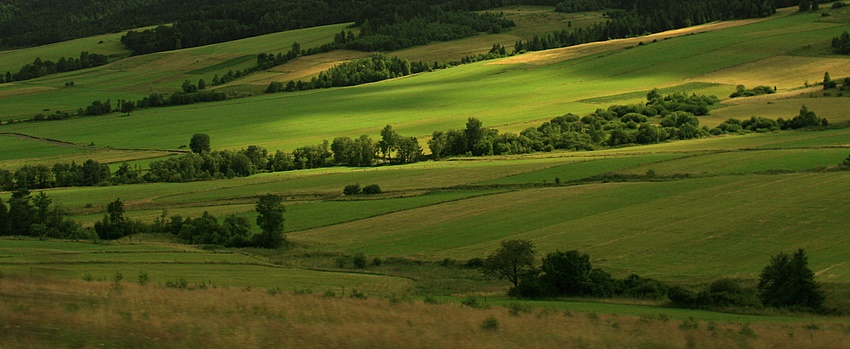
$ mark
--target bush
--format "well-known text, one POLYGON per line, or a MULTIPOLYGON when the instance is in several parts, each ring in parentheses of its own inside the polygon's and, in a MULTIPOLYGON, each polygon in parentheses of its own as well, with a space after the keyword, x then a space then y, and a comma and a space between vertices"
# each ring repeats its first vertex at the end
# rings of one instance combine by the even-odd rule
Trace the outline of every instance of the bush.
POLYGON ((374 194, 378 194, 382 193, 382 191, 379 185, 375 184, 371 184, 364 187, 363 186, 362 193, 365 194, 370 195, 374 194))
POLYGON ((149 276, 147 272, 141 271, 138 276, 138 281, 139 285, 146 285, 150 280, 149 276))
POLYGON ((349 196, 353 195, 357 195, 361 193, 361 188, 359 184, 352 184, 344 187, 343 194, 349 196))
POLYGON ((497 331, 499 328, 499 322, 496 318, 491 316, 486 319, 482 322, 481 327, 482 330, 491 331, 497 331))
POLYGON ((360 269, 366 269, 367 259, 364 253, 360 252, 360 253, 355 254, 352 261, 354 267, 360 269))

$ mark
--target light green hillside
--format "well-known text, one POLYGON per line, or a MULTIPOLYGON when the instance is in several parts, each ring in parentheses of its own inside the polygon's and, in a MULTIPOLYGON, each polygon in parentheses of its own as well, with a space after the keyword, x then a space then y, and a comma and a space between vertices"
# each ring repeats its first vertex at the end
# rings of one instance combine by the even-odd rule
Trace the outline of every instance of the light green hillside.
MULTIPOLYGON (((426 74, 356 87, 270 95, 217 103, 138 111, 128 118, 109 116, 82 119, 66 124, 49 123, 9 126, 9 130, 79 142, 90 142, 117 147, 125 147, 142 139, 147 146, 158 148, 174 148, 185 143, 189 135, 198 132, 210 133, 215 148, 236 148, 255 143, 271 149, 289 150, 338 136, 376 135, 385 124, 392 124, 400 134, 425 137, 434 131, 462 127, 467 117, 478 117, 488 126, 516 132, 529 125, 568 112, 583 114, 604 106, 579 102, 590 98, 628 93, 697 82, 700 76, 768 58, 808 43, 813 37, 831 37, 837 31, 849 29, 847 25, 813 22, 817 17, 810 15, 792 15, 752 24, 665 40, 636 48, 583 57, 549 65, 477 63, 426 74)), ((789 84, 780 89, 797 87, 789 84)))

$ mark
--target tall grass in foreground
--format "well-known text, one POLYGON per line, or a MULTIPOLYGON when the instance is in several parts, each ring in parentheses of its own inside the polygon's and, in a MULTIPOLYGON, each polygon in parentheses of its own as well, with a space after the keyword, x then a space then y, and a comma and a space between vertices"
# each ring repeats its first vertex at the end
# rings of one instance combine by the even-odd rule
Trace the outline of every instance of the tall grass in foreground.
POLYGON ((850 337, 846 323, 717 323, 692 320, 678 321, 665 316, 616 316, 548 309, 487 307, 476 309, 455 304, 428 304, 421 302, 356 297, 338 292, 284 292, 259 289, 211 288, 193 290, 169 288, 153 284, 139 285, 133 277, 115 278, 109 282, 64 281, 7 276, 0 283, 0 346, 7 348, 104 347, 180 347, 380 348, 384 347, 429 348, 603 347, 612 348, 709 348, 732 347, 763 348, 842 347, 850 337))

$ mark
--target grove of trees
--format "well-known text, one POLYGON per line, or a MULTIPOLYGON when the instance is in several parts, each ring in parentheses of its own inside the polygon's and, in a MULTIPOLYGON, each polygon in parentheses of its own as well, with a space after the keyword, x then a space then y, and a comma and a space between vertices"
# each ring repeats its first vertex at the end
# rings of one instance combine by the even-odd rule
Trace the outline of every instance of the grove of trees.
POLYGON ((589 255, 575 250, 563 252, 557 251, 548 253, 537 264, 534 244, 528 240, 503 240, 498 248, 489 253, 481 265, 481 270, 485 276, 509 281, 512 285, 507 294, 519 298, 598 297, 626 297, 640 299, 668 299, 673 306, 692 308, 765 307, 787 308, 806 311, 826 311, 823 307, 825 297, 814 279, 814 274, 808 267, 808 261, 804 250, 800 249, 792 255, 781 253, 771 258, 770 264, 765 267, 760 275, 756 289, 743 286, 739 280, 723 278, 710 282, 697 292, 678 286, 672 286, 660 281, 631 274, 622 279, 615 278, 600 268, 593 268, 589 255))

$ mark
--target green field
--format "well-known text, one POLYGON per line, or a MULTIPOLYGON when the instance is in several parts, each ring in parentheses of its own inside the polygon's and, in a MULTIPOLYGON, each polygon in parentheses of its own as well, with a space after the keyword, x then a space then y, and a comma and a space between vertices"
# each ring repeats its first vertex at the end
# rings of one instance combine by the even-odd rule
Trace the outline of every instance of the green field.
MULTIPOLYGON (((464 267, 467 260, 484 257, 506 239, 529 239, 540 256, 556 251, 578 250, 591 255, 593 264, 620 278, 632 273, 687 287, 699 287, 726 276, 754 285, 771 256, 804 248, 817 279, 828 293, 827 305, 845 312, 850 308, 850 241, 845 238, 850 199, 850 172, 838 167, 850 154, 848 98, 803 85, 820 82, 827 68, 834 79, 850 75, 850 57, 829 54, 829 39, 850 28, 847 10, 826 10, 831 16, 785 10, 767 20, 720 23, 658 38, 634 38, 531 53, 353 87, 254 96, 217 102, 56 121, 6 124, 6 120, 84 106, 97 99, 140 98, 150 93, 176 90, 184 79, 211 81, 213 75, 252 66, 258 52, 286 52, 294 40, 307 49, 330 41, 346 24, 297 30, 209 46, 122 59, 107 66, 0 86, 0 169, 92 159, 115 166, 125 161, 144 167, 152 161, 179 154, 194 133, 208 133, 214 149, 238 149, 251 145, 286 151, 343 136, 371 135, 376 141, 385 124, 424 143, 435 130, 461 129, 470 116, 499 131, 518 132, 565 113, 583 115, 613 104, 641 103, 650 90, 718 95, 722 103, 699 121, 710 128, 729 118, 793 118, 803 104, 830 122, 831 128, 734 135, 578 152, 563 151, 483 158, 461 157, 405 165, 362 168, 339 167, 258 174, 250 177, 204 181, 47 189, 43 191, 86 228, 103 218, 108 203, 120 197, 130 219, 150 223, 164 214, 197 217, 208 211, 219 218, 238 214, 255 223, 257 197, 271 192, 284 198, 287 247, 277 250, 182 245, 174 236, 147 233, 111 241, 82 242, 0 238, 0 295, 23 291, 6 289, 5 276, 24 289, 28 280, 59 280, 77 287, 108 288, 119 272, 129 284, 145 272, 153 285, 105 290, 106 297, 128 297, 151 289, 171 293, 164 285, 184 278, 193 292, 261 292, 273 296, 281 290, 349 295, 354 288, 373 298, 387 297, 393 306, 408 307, 401 299, 437 298, 448 303, 479 296, 497 306, 513 306, 505 295, 509 282, 484 278, 478 270, 464 267), (727 99, 737 84, 777 86, 777 95, 737 100, 727 99), (379 184, 383 194, 344 196, 343 186, 379 184), (361 252, 368 259, 366 269, 352 268, 351 257, 361 252)), ((751 339, 735 337, 743 323, 775 322, 799 324, 810 320, 797 314, 747 308, 758 316, 663 308, 664 300, 615 299, 608 303, 573 299, 528 303, 536 310, 550 309, 567 319, 570 311, 618 315, 585 321, 619 332, 619 315, 638 317, 637 324, 662 312, 677 320, 719 321, 736 328, 714 333, 745 348, 751 339)), ((508 32, 419 47, 388 54, 433 60, 465 52, 480 53, 496 42, 506 43, 563 27, 567 21, 582 27, 600 21, 600 13, 556 14, 538 6, 504 9, 520 26, 508 32)), ((296 61, 224 86, 226 91, 245 91, 286 74, 312 74, 317 67, 363 54, 338 51, 296 61)), ((0 66, 26 61, 25 57, 89 48, 93 40, 121 55, 112 35, 20 51, 0 52, 0 66)), ((239 305, 237 311, 265 320, 264 305, 239 305)), ((846 334, 846 317, 817 319, 838 324, 836 338, 846 334)), ((96 296, 52 295, 64 305, 96 296)), ((783 327, 770 333, 784 337, 800 328, 783 327)), ((634 345, 657 348, 658 337, 634 345)), ((398 329, 388 325, 375 332, 398 329)), ((257 339, 258 346, 275 346, 257 339)))
MULTIPOLYGON (((272 149, 288 150, 340 136, 375 135, 385 124, 392 124, 399 133, 423 138, 435 131, 461 127, 468 116, 478 117, 488 126, 515 132, 546 119, 569 112, 583 114, 599 108, 601 104, 580 102, 598 96, 613 96, 694 82, 721 70, 726 70, 779 55, 811 41, 814 36, 828 38, 850 28, 846 25, 814 22, 815 15, 791 15, 753 24, 675 38, 628 50, 621 50, 546 65, 477 63, 421 75, 350 88, 268 95, 217 103, 136 111, 131 117, 101 116, 72 121, 7 126, 7 130, 77 142, 89 142, 116 147, 136 147, 141 139, 149 147, 162 149, 175 148, 185 143, 193 132, 209 133, 216 148, 235 148, 256 144, 272 149), (321 106, 311 102, 321 97, 321 106), (759 39, 764 36, 773 37, 769 41, 759 39)), ((814 99, 810 109, 831 120, 847 120, 847 115, 834 108, 820 111, 814 99)), ((797 88, 805 80, 816 81, 822 74, 807 73, 796 77, 794 84, 778 85, 780 89, 797 88)), ((789 103, 786 118, 796 115, 799 105, 789 103)), ((26 110, 15 102, 18 98, 9 98, 14 110, 26 110)), ((736 83, 729 81, 727 93, 733 91, 736 83)), ((190 56, 189 52, 167 54, 173 56, 190 56)), ((836 72, 833 76, 850 75, 850 71, 836 72)), ((61 99, 80 100, 70 95, 61 99)), ((126 81, 131 77, 125 76, 115 81, 126 81)), ((134 80, 145 81, 137 75, 134 80)))

